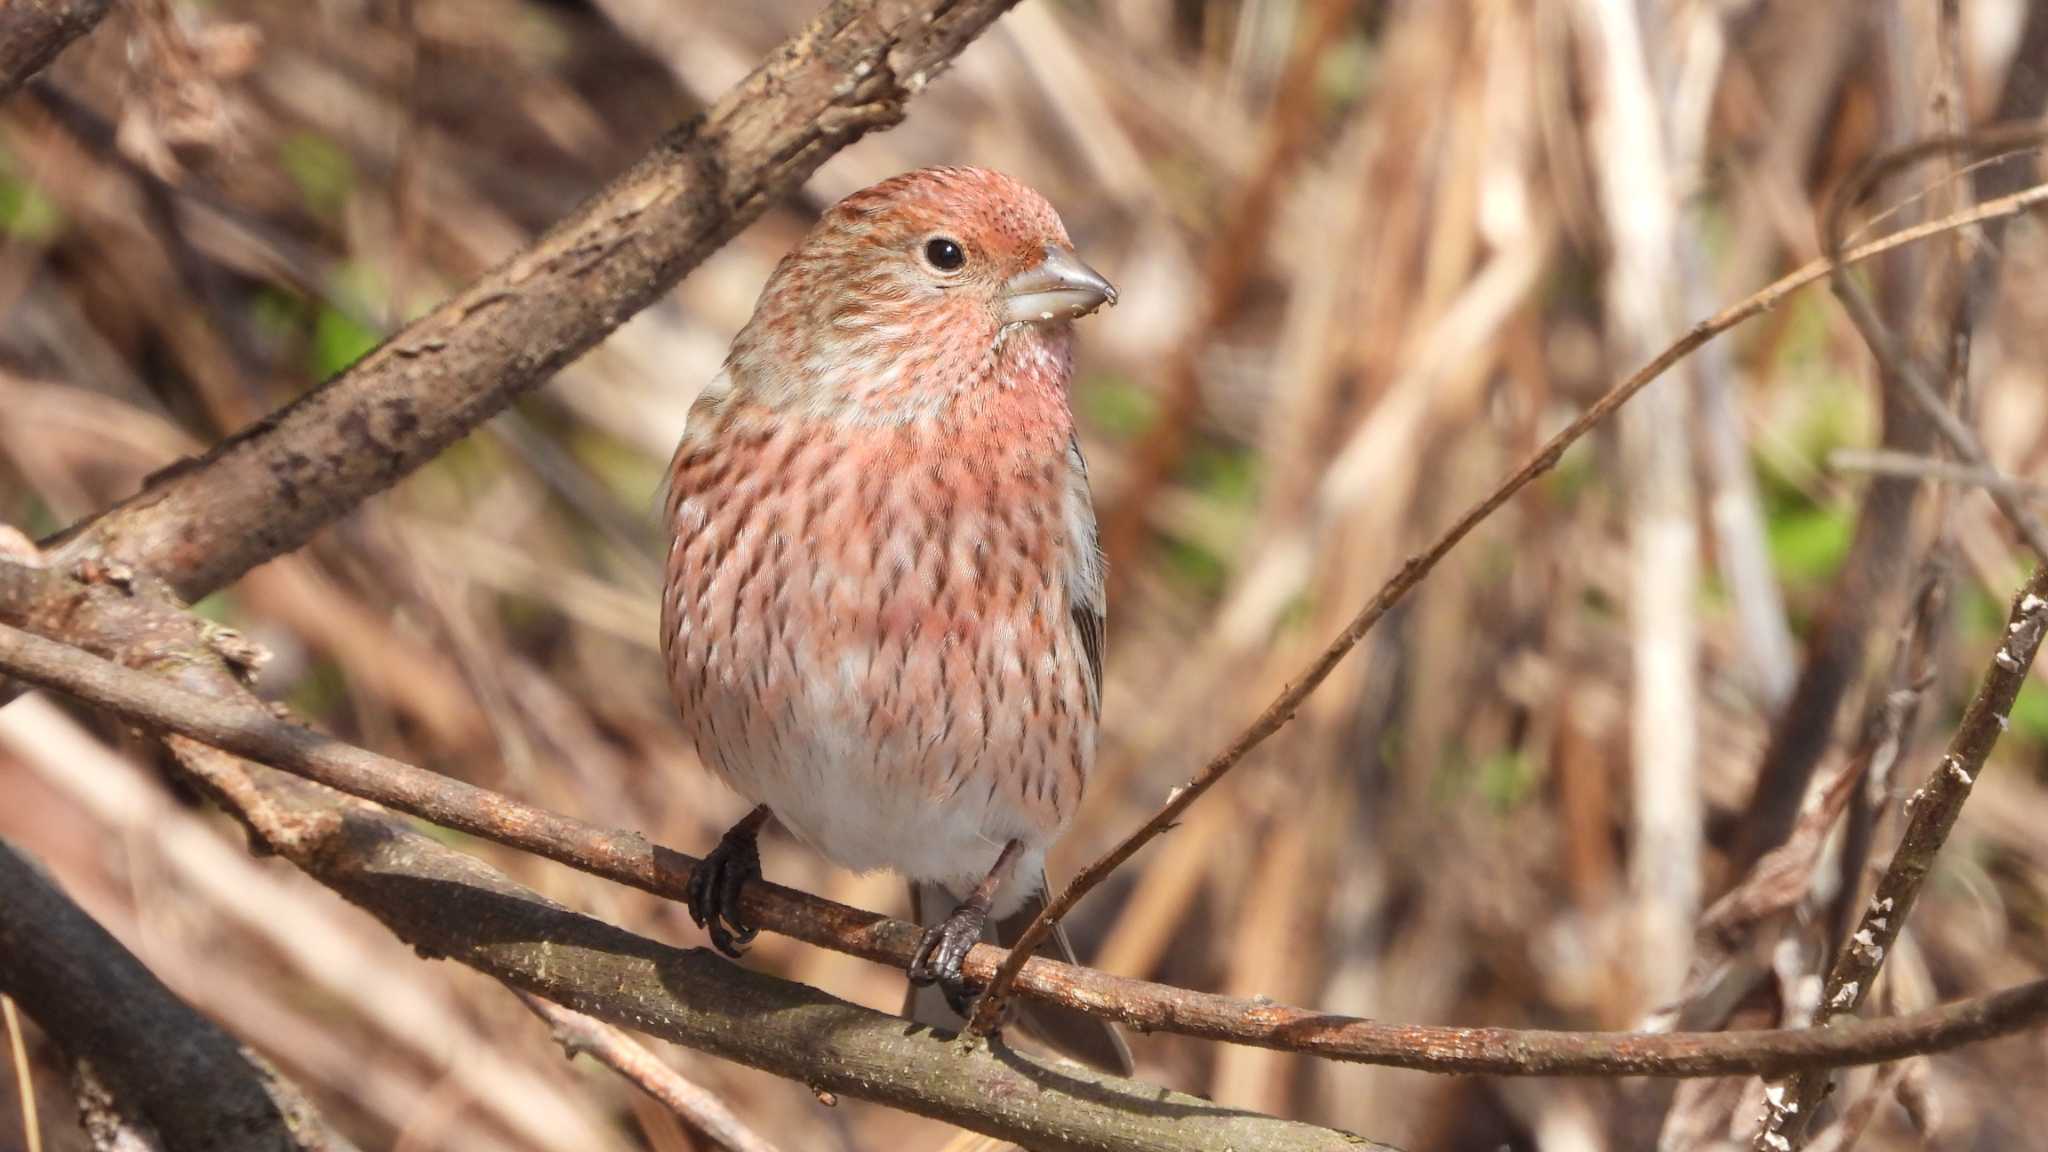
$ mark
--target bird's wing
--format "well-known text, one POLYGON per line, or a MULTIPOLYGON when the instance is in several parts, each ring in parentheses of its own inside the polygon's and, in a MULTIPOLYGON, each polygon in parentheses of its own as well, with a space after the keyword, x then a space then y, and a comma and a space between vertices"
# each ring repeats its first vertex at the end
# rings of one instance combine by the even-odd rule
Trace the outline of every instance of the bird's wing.
POLYGON ((1065 575, 1073 624, 1088 665, 1090 701, 1099 712, 1102 689, 1106 608, 1104 559, 1100 547, 1085 462, 1077 437, 1070 437, 1068 449, 1069 479, 1063 509, 1067 529, 1068 547, 1065 575))

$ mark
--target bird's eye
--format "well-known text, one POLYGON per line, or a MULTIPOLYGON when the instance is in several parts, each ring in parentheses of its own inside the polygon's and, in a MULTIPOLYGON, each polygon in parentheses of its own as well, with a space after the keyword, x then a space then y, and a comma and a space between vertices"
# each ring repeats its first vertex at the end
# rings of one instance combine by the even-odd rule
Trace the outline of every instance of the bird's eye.
POLYGON ((927 262, 937 270, 948 272, 957 271, 966 263, 966 255, 962 247, 957 241, 944 237, 937 237, 928 241, 924 248, 924 255, 927 262))

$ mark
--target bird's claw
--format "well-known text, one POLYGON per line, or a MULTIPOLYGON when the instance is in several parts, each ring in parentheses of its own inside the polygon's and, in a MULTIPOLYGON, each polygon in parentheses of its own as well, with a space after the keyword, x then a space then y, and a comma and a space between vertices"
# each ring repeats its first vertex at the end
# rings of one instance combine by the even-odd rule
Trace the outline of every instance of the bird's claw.
POLYGON ((757 934, 757 929, 745 921, 740 906, 741 888, 748 881, 762 878, 756 830, 744 823, 729 830, 693 872, 685 890, 686 905, 693 922, 708 931, 712 945, 727 957, 738 958, 757 934))
POLYGON ((980 941, 988 914, 987 909, 965 902, 943 920, 926 929, 908 969, 909 980, 916 985, 938 984, 952 1010, 963 1017, 970 1017, 974 1001, 981 989, 967 980, 963 971, 964 959, 973 946, 980 941))

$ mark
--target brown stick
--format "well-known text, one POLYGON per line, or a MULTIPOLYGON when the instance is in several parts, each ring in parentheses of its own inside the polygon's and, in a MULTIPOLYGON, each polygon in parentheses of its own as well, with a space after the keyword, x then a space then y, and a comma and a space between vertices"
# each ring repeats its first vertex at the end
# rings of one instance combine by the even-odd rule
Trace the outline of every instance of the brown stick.
MULTIPOLYGON (((1611 1034, 1432 1027, 1386 1024, 1153 984, 1037 958, 1024 968, 1018 987, 1040 998, 1124 1022, 1136 1028, 1426 1071, 1515 1075, 1627 1075, 1704 1076, 1883 1061, 2022 1030, 2048 1018, 2048 980, 1910 1017, 1829 1029, 1738 1033, 1611 1034)), ((679 898, 697 861, 628 833, 606 831, 370 752, 280 720, 260 705, 213 699, 30 633, 0 624, 0 669, 175 736, 174 749, 220 748, 464 832, 493 840, 665 896, 679 898)), ((919 928, 768 884, 750 884, 743 905, 753 922, 812 943, 903 968, 921 937, 919 928)), ((332 863, 313 845, 294 839, 274 846, 328 882, 332 863)), ((985 980, 1003 959, 1003 950, 980 944, 965 964, 969 977, 985 980)), ((335 817, 314 821, 274 819, 295 837, 325 830, 335 817)), ((231 792, 226 802, 245 813, 265 808, 231 792)), ((436 950, 447 950, 454 931, 436 927, 436 950)), ((225 769, 202 766, 202 775, 220 777, 225 769)), ((381 917, 384 903, 364 900, 381 917)), ((464 868, 485 868, 463 856, 464 868)))
POLYGON ((570 1057, 585 1053, 608 1066, 680 1117, 683 1121, 730 1152, 777 1152, 777 1148, 753 1131, 714 1094, 689 1080, 622 1030, 522 991, 515 993, 524 1005, 549 1025, 556 1040, 570 1057))
POLYGON ((112 7, 112 0, 14 0, 0 8, 0 100, 10 96, 26 81, 49 64, 67 46, 95 26, 112 7))
POLYGON ((95 556, 152 570, 190 601, 257 565, 301 546, 321 528, 397 481, 585 351, 667 289, 779 198, 795 190, 824 160, 870 131, 899 123, 909 100, 1015 0, 837 0, 701 117, 674 131, 653 152, 526 249, 393 337, 323 387, 212 448, 205 456, 159 473, 143 490, 88 524, 73 526, 50 545, 62 563, 95 556))
POLYGON ((1177 790, 1160 810, 1108 852, 1081 871, 1045 908, 1013 947, 1011 958, 988 986, 969 1026, 984 1035, 1000 1017, 1000 1001, 1034 947, 1077 902, 1155 837, 1178 822, 1184 811, 1266 739, 1279 730, 1360 640, 1466 536, 1535 479, 1552 469, 1568 448, 1673 365, 1721 333, 1779 303, 1791 293, 1843 268, 1899 247, 1981 221, 2014 215, 2048 201, 2048 184, 2042 184, 1937 221, 1907 229, 1852 249, 1835 261, 1816 260, 1692 328, 1671 347, 1602 396, 1483 499, 1470 508, 1425 551, 1411 556, 1349 623, 1297 677, 1232 743, 1212 758, 1189 784, 1177 790))
POLYGON ((295 1088, 247 1054, 238 1042, 177 998, 127 950, 12 847, 0 841, 0 987, 74 1059, 88 1061, 105 1080, 119 1106, 145 1120, 171 1148, 213 1152, 288 1152, 295 1149, 352 1150, 346 1140, 327 1130, 295 1088))

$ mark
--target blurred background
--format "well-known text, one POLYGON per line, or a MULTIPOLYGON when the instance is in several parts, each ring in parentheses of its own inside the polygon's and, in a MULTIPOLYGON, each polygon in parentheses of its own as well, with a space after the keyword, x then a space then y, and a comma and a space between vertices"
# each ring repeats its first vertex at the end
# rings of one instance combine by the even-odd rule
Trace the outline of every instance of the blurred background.
MULTIPOLYGON (((1817 212, 1855 166, 1883 148, 1959 125, 2043 114, 2048 4, 2023 0, 1026 0, 914 104, 906 125, 857 144, 593 353, 355 517, 198 606, 271 649, 262 689, 346 738, 562 811, 702 853, 744 806, 700 769, 673 719, 656 652, 657 483, 695 391, 711 376, 775 261, 836 197, 908 167, 964 161, 1009 170, 1048 194, 1122 303, 1083 324, 1076 406, 1115 574, 1101 766, 1053 871, 1068 874, 1138 822, 1259 710, 1391 573, 1577 411, 1693 323, 1819 254, 1817 212)), ((1887 421, 1865 347, 1823 287, 1798 294, 1684 364, 1476 533, 1350 657, 1295 721, 1076 914, 1082 955, 1112 972, 1396 1021, 1566 1028, 1770 1026, 1811 1012, 1817 950, 1896 835, 1898 798, 1927 772, 1994 646, 2025 558, 1981 492, 1926 493, 1904 513, 1870 472, 1926 438, 1887 421), (1700 917, 1788 827, 1810 780, 1836 780, 1888 690, 1892 652, 1930 555, 1946 558, 1945 603, 1921 616, 1931 678, 1892 771, 1852 790, 1849 836, 1759 922, 1697 933, 1700 917), (1825 631, 1844 692, 1787 728, 1835 736, 1816 767, 1767 751, 1809 642, 1825 631)), ((0 520, 43 536, 135 490, 146 475, 291 399, 520 246, 738 78, 813 12, 813 0, 133 0, 0 112, 0 520)), ((248 858, 233 827, 175 785, 118 727, 38 696, 0 711, 0 826, 179 993, 281 1064, 365 1149, 695 1149, 670 1116, 587 1061, 566 1062, 543 1026, 488 979, 418 957, 287 865, 248 858)), ((1748 1146, 1758 1086, 1451 1079, 1154 1036, 1134 1038, 1142 1075, 1225 1102, 1344 1127, 1417 1150, 1748 1146)), ((2029 688, 1887 971, 1877 1008, 1900 1012, 2042 976, 2048 951, 2048 696, 2029 688)), ((1931 245, 1866 272, 1894 323, 1945 359, 1944 324, 1973 320, 1965 402, 1999 466, 2025 478, 2048 467, 2048 235, 2027 220, 1931 245), (1989 292, 1959 292, 1958 261, 1995 270, 1989 292)), ((1838 1099, 1869 1102, 1865 1148, 2048 1149, 2047 1038, 2033 1034, 1848 1080, 1838 1099)), ((655 1044, 785 1149, 981 1148, 950 1129, 655 1044)), ((512 875, 577 908, 673 942, 702 942, 678 906, 466 839, 512 875)), ((1878 233, 2030 181, 2031 156, 1964 175, 1936 161, 1885 188, 1878 233)), ((768 936, 746 962, 893 1012, 901 974, 768 936)), ((897 880, 847 875, 771 836, 768 876, 862 907, 904 913, 897 880)), ((47 1146, 79 1147, 65 1073, 30 1029, 47 1146)), ((0 1147, 21 1147, 18 1100, 0 1091, 0 1147)))

